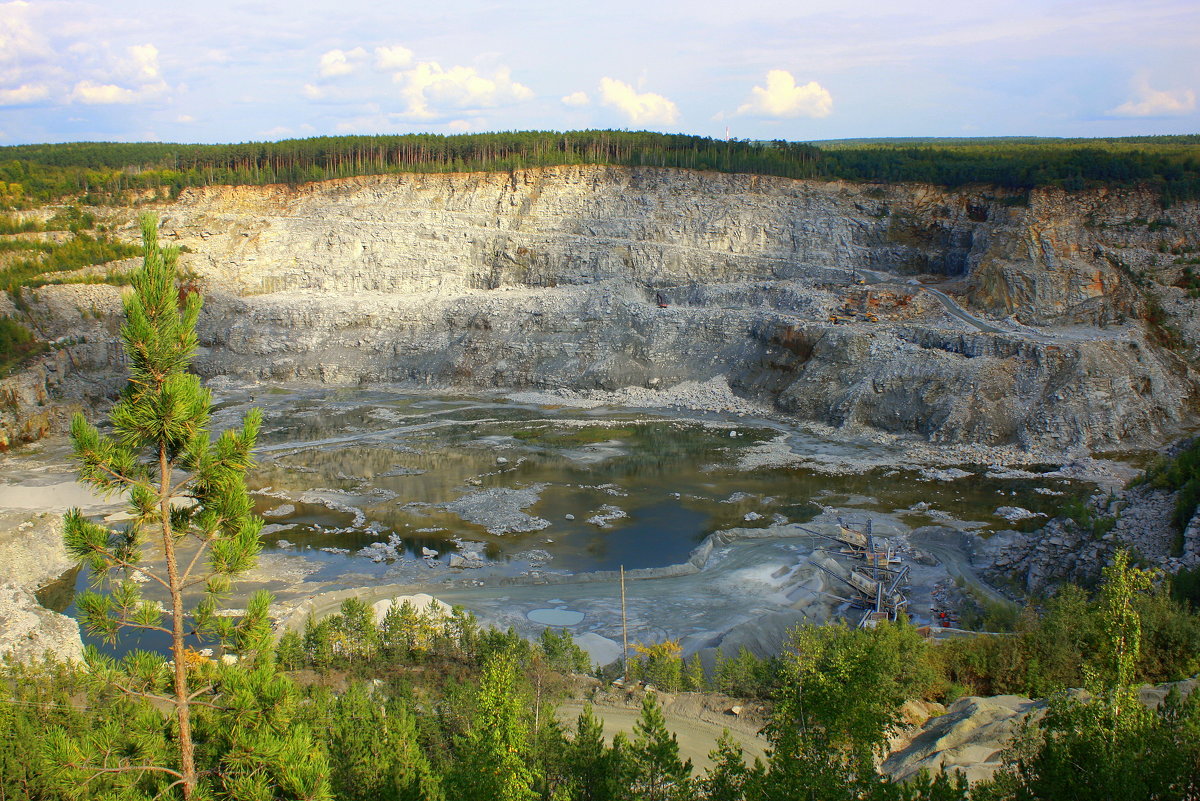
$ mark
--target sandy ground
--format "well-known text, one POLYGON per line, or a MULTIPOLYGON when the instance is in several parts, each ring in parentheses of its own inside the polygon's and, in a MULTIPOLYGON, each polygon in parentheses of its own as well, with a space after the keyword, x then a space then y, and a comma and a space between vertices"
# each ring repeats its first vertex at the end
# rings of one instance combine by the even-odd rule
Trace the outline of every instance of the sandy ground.
MULTIPOLYGON (((713 713, 690 707, 675 709, 666 706, 664 713, 666 728, 677 737, 681 758, 691 760, 696 771, 702 771, 714 764, 709 756, 722 732, 727 730, 742 745, 747 762, 752 762, 755 757, 764 758, 769 744, 764 737, 756 733, 756 727, 746 724, 731 714, 713 713)), ((593 713, 602 720, 606 740, 610 742, 615 734, 623 731, 632 739, 635 724, 640 714, 640 709, 593 704, 593 713)), ((569 731, 584 707, 582 703, 572 702, 559 706, 557 714, 569 731)))

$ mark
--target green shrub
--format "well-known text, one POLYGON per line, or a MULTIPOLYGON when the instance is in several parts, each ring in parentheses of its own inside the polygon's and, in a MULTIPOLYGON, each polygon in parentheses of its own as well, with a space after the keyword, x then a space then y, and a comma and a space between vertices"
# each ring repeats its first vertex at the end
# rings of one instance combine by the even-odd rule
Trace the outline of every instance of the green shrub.
POLYGON ((43 351, 46 347, 44 343, 40 343, 26 327, 18 321, 6 315, 0 315, 0 375, 4 375, 23 362, 43 351))
MULTIPOLYGON (((1160 458, 1150 465, 1145 472, 1134 484, 1146 484, 1152 487, 1177 492, 1176 502, 1172 518, 1172 522, 1178 532, 1183 532, 1200 504, 1200 437, 1192 442, 1173 458, 1167 459, 1160 458)), ((1177 549, 1183 545, 1180 537, 1176 543, 1177 549)))
POLYGON ((1117 521, 1117 516, 1102 516, 1096 513, 1087 498, 1078 498, 1065 504, 1062 508, 1062 516, 1073 520, 1080 528, 1091 533, 1094 538, 1099 539, 1112 530, 1117 521))
POLYGON ((38 286, 47 282, 41 277, 48 273, 78 270, 83 267, 136 256, 140 254, 140 248, 102 235, 95 237, 81 233, 63 244, 33 243, 34 247, 21 249, 34 249, 42 251, 35 257, 16 260, 0 270, 0 288, 11 292, 23 286, 38 286))
POLYGON ((1200 566, 1189 569, 1183 569, 1177 572, 1170 580, 1172 598, 1182 604, 1186 604, 1195 611, 1200 611, 1200 566))

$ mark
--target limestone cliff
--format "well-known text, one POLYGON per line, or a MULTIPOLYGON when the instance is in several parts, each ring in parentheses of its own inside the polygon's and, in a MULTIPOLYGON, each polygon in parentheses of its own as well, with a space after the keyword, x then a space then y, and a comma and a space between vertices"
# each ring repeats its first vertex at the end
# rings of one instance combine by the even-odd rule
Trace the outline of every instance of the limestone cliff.
POLYGON ((612 388, 727 377, 736 388, 804 418, 839 426, 862 426, 949 442, 1009 443, 1058 449, 1152 445, 1190 424, 1198 384, 1185 356, 1153 344, 1163 338, 1140 322, 1151 300, 1168 309, 1188 340, 1192 302, 1170 284, 1172 250, 1200 243, 1197 205, 1163 211, 1149 194, 1035 192, 1026 198, 986 189, 951 191, 922 186, 870 186, 660 169, 587 166, 479 174, 374 176, 289 187, 213 187, 191 190, 160 210, 163 238, 188 247, 183 261, 208 292, 198 370, 253 379, 353 382, 405 381, 478 387, 612 388))

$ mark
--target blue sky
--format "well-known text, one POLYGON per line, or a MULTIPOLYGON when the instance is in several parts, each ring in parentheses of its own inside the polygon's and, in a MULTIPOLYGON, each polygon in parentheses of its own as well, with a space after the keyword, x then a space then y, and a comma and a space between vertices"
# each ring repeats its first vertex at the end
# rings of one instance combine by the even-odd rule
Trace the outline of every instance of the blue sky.
POLYGON ((1196 0, 949 2, 815 2, 775 0, 613 0, 585 3, 557 0, 479 0, 291 2, 141 0, 0 2, 0 144, 89 140, 227 142, 348 133, 453 132, 522 129, 622 128, 796 140, 888 136, 1104 136, 1200 132, 1200 4, 1196 0))

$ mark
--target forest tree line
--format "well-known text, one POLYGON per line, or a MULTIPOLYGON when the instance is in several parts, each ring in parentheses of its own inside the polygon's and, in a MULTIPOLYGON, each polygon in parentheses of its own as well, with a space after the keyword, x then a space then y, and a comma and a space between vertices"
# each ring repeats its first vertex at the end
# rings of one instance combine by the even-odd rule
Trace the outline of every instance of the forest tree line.
POLYGON ((453 135, 424 134, 324 137, 282 141, 208 145, 159 143, 74 143, 0 147, 0 208, 14 208, 73 196, 87 203, 119 202, 129 191, 160 190, 173 194, 188 186, 285 183, 291 184, 369 174, 492 171, 579 164, 667 167, 809 179, 866 182, 920 182, 955 188, 970 184, 991 185, 1018 193, 1046 185, 1078 190, 1099 186, 1147 186, 1159 192, 1165 205, 1200 196, 1200 142, 1198 137, 1177 136, 1074 140, 1035 139, 925 140, 868 140, 814 144, 784 141, 723 140, 691 135, 605 130, 561 132, 530 131, 453 135))

